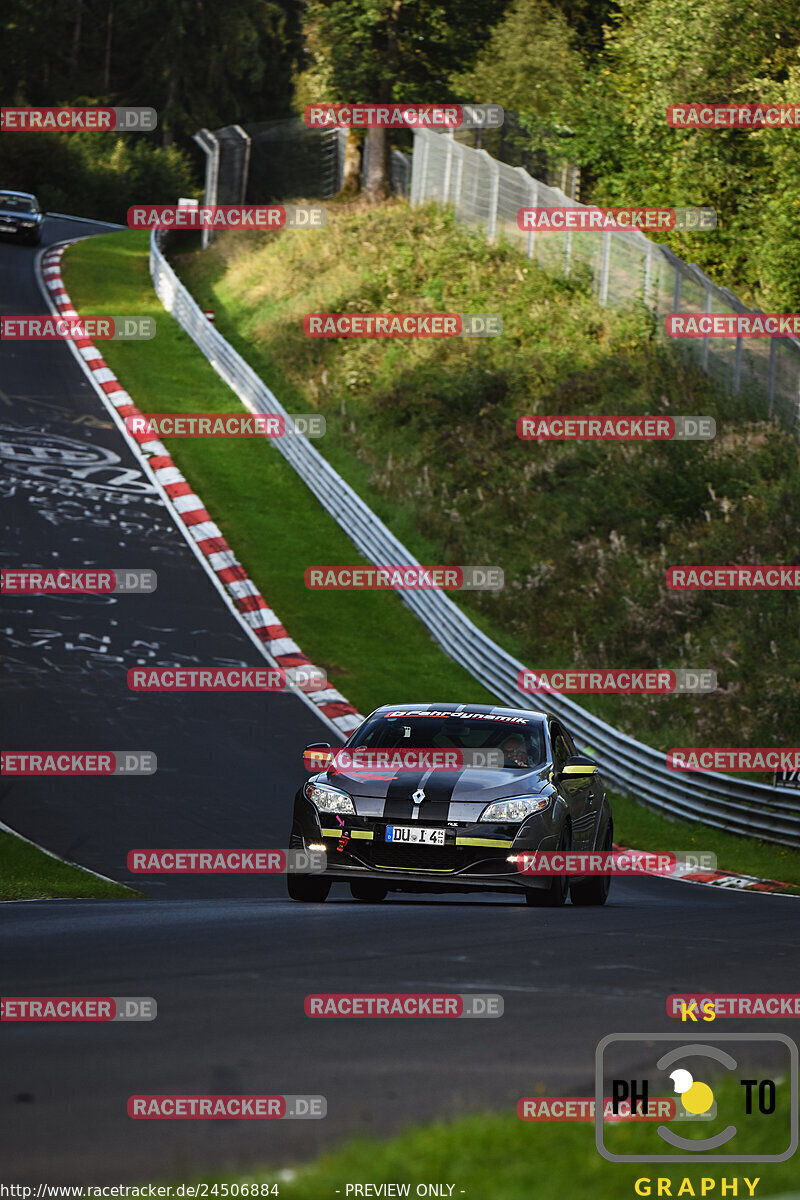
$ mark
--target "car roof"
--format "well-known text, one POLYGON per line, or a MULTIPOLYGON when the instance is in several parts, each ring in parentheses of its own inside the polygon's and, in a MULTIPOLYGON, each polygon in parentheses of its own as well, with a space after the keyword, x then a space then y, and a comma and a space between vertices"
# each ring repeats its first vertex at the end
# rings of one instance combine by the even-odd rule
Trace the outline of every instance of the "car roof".
POLYGON ((540 711, 475 703, 467 704, 456 702, 442 703, 400 703, 383 705, 372 712, 369 717, 382 716, 389 712, 400 711, 412 713, 439 712, 460 715, 473 714, 501 717, 512 717, 523 718, 528 721, 533 720, 547 721, 548 715, 540 711))
POLYGON ((22 197, 33 200, 38 199, 34 194, 0 186, 0 194, 5 195, 10 195, 22 197))

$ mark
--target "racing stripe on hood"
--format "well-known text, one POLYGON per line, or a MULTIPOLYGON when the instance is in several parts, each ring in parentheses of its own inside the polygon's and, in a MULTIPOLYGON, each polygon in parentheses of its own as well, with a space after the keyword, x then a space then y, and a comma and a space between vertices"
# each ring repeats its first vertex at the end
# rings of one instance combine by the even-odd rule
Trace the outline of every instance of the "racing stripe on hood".
POLYGON ((385 819, 445 822, 449 819, 450 803, 455 788, 463 772, 459 771, 446 772, 445 771, 403 772, 397 775, 388 786, 384 812, 385 819), (411 798, 413 792, 420 788, 425 792, 425 800, 417 806, 411 798))

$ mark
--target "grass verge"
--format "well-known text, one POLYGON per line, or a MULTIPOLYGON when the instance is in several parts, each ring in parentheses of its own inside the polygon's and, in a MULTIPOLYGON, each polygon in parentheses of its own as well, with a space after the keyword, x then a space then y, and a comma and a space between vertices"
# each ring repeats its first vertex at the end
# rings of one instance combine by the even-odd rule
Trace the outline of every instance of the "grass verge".
POLYGON ((140 894, 114 882, 102 879, 76 865, 71 864, 54 857, 27 841, 11 833, 0 830, 0 901, 64 898, 137 898, 140 894))
MULTIPOLYGON (((765 1198, 797 1188, 795 1163, 718 1164, 699 1161, 697 1166, 677 1166, 666 1163, 619 1164, 606 1161, 595 1148, 593 1122, 533 1122, 489 1113, 408 1130, 391 1140, 354 1139, 312 1165, 289 1170, 206 1177, 208 1185, 229 1185, 277 1184, 281 1200, 317 1200, 321 1197, 347 1196, 347 1184, 409 1184, 409 1196, 415 1197, 417 1184, 453 1184, 452 1197, 491 1197, 496 1200, 560 1200, 564 1197, 610 1200, 643 1195, 720 1197, 720 1179, 739 1176, 738 1196, 750 1194, 740 1177, 759 1180, 757 1195, 765 1198), (658 1191, 656 1179, 670 1180, 671 1191, 658 1191), (700 1177, 716 1183, 701 1194, 700 1177), (689 1178, 694 1190, 678 1190, 684 1178, 689 1178), (638 1192, 633 1189, 637 1179, 643 1181, 638 1192)), ((770 1116, 742 1118, 741 1087, 726 1082, 714 1086, 719 1113, 731 1114, 732 1122, 739 1125, 744 1142, 740 1152, 756 1154, 774 1152, 776 1146, 788 1144, 788 1113, 772 1126, 770 1116)), ((606 1128, 606 1142, 615 1153, 656 1152, 661 1144, 653 1130, 626 1123, 606 1128)), ((700 1123, 681 1123, 673 1126, 684 1137, 709 1135, 700 1123)), ((779 1110, 788 1106, 785 1083, 777 1089, 779 1110)), ((719 1115, 714 1121, 714 1129, 722 1127, 719 1115)))

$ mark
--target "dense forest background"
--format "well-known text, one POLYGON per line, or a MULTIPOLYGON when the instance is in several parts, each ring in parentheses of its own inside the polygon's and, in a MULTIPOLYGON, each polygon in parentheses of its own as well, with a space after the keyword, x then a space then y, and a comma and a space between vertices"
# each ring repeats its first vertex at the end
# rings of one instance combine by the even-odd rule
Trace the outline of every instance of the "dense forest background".
POLYGON ((800 129, 680 131, 665 125, 666 105, 683 101, 800 103, 800 28, 796 0, 697 0, 691 7, 669 0, 422 0, 199 0, 5 0, 0 13, 0 95, 4 104, 77 104, 148 105, 159 111, 159 130, 153 134, 3 134, 0 138, 0 183, 36 189, 47 207, 120 221, 128 204, 198 193, 202 163, 190 136, 199 128, 284 118, 313 100, 469 100, 498 103, 519 114, 515 136, 525 147, 559 152, 580 164, 583 202, 712 205, 721 215, 717 232, 692 237, 692 256, 716 281, 735 288, 754 305, 780 311, 800 309, 800 129))

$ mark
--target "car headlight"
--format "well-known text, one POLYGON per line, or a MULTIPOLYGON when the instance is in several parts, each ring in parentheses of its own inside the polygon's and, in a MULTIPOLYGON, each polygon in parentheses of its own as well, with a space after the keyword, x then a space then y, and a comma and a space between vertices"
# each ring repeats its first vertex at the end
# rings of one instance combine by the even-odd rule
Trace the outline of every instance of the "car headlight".
POLYGON ((543 810, 548 807, 551 799, 547 796, 519 796, 494 802, 488 805, 481 815, 479 820, 500 823, 506 822, 517 823, 522 821, 529 816, 543 810))
POLYGON ((334 813, 355 815, 355 809, 351 798, 345 793, 328 785, 309 781, 305 784, 304 791, 305 795, 315 806, 319 811, 334 813))
POLYGON ((29 220, 24 220, 19 223, 26 228, 33 228, 37 222, 29 220))

